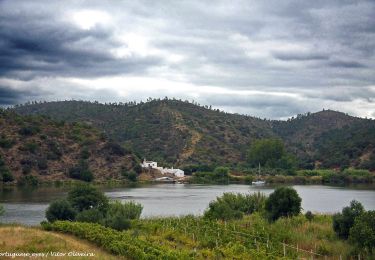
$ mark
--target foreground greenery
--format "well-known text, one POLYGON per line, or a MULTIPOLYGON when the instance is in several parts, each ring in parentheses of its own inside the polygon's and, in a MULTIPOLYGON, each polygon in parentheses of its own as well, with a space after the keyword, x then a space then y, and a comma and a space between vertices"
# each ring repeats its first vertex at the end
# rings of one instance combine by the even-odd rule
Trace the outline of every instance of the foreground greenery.
POLYGON ((332 228, 332 220, 330 216, 318 215, 310 222, 302 215, 289 218, 282 218, 271 224, 259 214, 256 213, 237 220, 223 221, 211 221, 201 217, 188 216, 179 218, 158 218, 134 220, 130 229, 120 232, 97 224, 62 221, 42 224, 44 229, 67 233, 92 242, 112 253, 125 256, 131 259, 222 259, 274 259, 283 257, 283 243, 299 248, 298 253, 296 249, 286 246, 286 258, 295 258, 300 255, 307 257, 311 254, 301 251, 301 249, 321 255, 349 257, 354 249, 348 242, 337 238, 332 228))
POLYGON ((210 203, 203 216, 188 216, 180 217, 139 219, 142 209, 140 205, 132 202, 123 204, 119 202, 110 203, 104 195, 90 186, 81 186, 72 190, 64 202, 52 203, 47 211, 47 215, 50 222, 43 222, 42 227, 46 230, 68 233, 89 241, 114 254, 133 259, 266 259, 284 258, 340 256, 346 258, 359 254, 365 257, 373 257, 374 240, 371 234, 375 232, 375 227, 372 219, 374 211, 365 212, 359 203, 353 202, 348 209, 344 208, 342 213, 338 214, 333 217, 328 215, 315 215, 308 211, 305 215, 301 215, 301 200, 297 193, 294 189, 286 187, 277 188, 268 198, 263 193, 245 194, 226 193, 210 203), (337 226, 349 229, 349 236, 342 237, 337 226), (49 212, 54 208, 55 214, 53 218, 48 217, 49 212))
POLYGON ((101 192, 92 186, 81 184, 72 189, 68 194, 67 199, 61 199, 52 202, 46 211, 46 217, 49 222, 54 222, 57 220, 64 220, 84 222, 95 223, 118 230, 128 229, 130 226, 130 220, 135 219, 139 219, 143 208, 140 204, 132 202, 121 203, 117 201, 109 202, 109 199, 101 192))

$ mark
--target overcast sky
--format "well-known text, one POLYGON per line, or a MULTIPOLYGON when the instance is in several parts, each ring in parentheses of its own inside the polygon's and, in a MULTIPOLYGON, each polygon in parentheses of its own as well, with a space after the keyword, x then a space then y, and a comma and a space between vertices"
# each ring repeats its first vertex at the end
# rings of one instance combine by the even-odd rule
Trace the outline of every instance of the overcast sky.
POLYGON ((101 102, 145 100, 149 97, 173 97, 191 100, 228 111, 268 118, 284 118, 309 111, 313 112, 328 108, 363 117, 375 117, 375 1, 321 1, 317 0, 295 1, 191 1, 34 1, 0 1, 0 105, 10 105, 31 100, 59 100, 72 99, 97 100, 101 102))

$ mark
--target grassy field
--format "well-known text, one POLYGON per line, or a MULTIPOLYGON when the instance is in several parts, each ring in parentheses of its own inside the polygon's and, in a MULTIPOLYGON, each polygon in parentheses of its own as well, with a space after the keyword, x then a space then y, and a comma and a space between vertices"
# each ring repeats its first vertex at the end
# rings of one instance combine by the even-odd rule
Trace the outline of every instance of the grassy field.
POLYGON ((338 239, 332 228, 332 217, 325 215, 316 215, 313 220, 309 221, 302 215, 291 218, 280 219, 273 223, 269 223, 257 213, 245 217, 241 220, 223 221, 207 221, 201 217, 187 216, 179 218, 155 218, 136 220, 132 222, 132 228, 126 231, 120 232, 95 224, 61 221, 46 225, 46 229, 75 235, 80 238, 90 241, 114 254, 125 256, 131 259, 293 259, 300 258, 311 259, 312 255, 316 259, 343 259, 350 258, 353 249, 351 245, 344 241, 338 239))
MULTIPOLYGON (((38 228, 34 228, 15 225, 2 225, 0 228, 0 252, 7 252, 11 253, 16 252, 39 253, 56 252, 66 253, 68 255, 69 252, 80 252, 93 253, 96 257, 89 257, 92 259, 119 259, 119 257, 112 255, 89 242, 79 239, 71 235, 54 232, 45 231, 38 228)), ((32 257, 32 259, 55 259, 57 258, 50 255, 46 257, 32 257)), ((74 256, 70 258, 77 259, 87 259, 87 257, 74 256)), ((13 259, 10 257, 0 257, 0 259, 13 259)), ((70 257, 57 257, 60 259, 65 259, 70 257)), ((21 257, 17 257, 14 259, 24 259, 21 257)))

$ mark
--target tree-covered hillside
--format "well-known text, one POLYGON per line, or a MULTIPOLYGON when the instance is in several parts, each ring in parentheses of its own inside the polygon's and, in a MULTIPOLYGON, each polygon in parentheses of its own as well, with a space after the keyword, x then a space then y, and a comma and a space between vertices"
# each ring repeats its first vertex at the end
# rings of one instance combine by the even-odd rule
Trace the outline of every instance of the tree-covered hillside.
POLYGON ((81 123, 66 123, 62 121, 53 121, 43 116, 22 116, 12 111, 6 111, 0 110, 0 181, 7 182, 15 181, 20 182, 35 183, 39 181, 65 180, 72 178, 86 181, 110 179, 114 178, 118 179, 122 176, 121 172, 130 171, 138 165, 137 158, 133 154, 114 142, 109 141, 105 135, 91 126, 81 123))
POLYGON ((189 103, 175 100, 153 100, 146 103, 135 104, 131 103, 125 104, 105 104, 75 101, 43 103, 17 107, 16 111, 23 114, 42 114, 71 122, 78 121, 92 124, 102 129, 111 137, 120 142, 140 155, 161 162, 180 165, 201 163, 206 164, 224 164, 233 163, 245 160, 246 151, 253 140, 273 135, 269 122, 246 116, 228 114, 189 103))
POLYGON ((147 102, 135 103, 136 102, 103 104, 96 102, 70 101, 34 103, 15 107, 15 111, 22 114, 38 114, 47 115, 55 119, 64 120, 71 122, 85 122, 93 125, 104 131, 112 138, 137 153, 140 157, 144 157, 167 164, 174 164, 178 166, 197 164, 219 165, 245 163, 248 149, 256 140, 264 138, 279 138, 283 140, 289 153, 294 154, 297 158, 301 168, 310 168, 322 166, 337 167, 337 163, 326 163, 333 154, 336 158, 345 157, 348 151, 340 144, 349 137, 358 135, 358 130, 361 129, 361 139, 357 138, 351 139, 351 147, 358 150, 345 161, 345 165, 362 166, 369 167, 372 163, 374 150, 371 132, 375 124, 373 120, 357 118, 335 111, 327 110, 316 113, 308 113, 286 121, 268 120, 242 115, 226 113, 206 106, 201 106, 185 101, 171 99, 155 100, 151 99, 147 102), (329 144, 329 152, 322 143, 329 144))

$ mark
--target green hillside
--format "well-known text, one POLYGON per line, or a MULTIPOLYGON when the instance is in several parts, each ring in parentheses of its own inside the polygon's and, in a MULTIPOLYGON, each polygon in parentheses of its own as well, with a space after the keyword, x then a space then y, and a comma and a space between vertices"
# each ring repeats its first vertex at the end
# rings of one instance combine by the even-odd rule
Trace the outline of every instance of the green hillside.
POLYGON ((346 142, 350 136, 356 136, 361 128, 361 138, 351 139, 350 147, 358 151, 348 156, 345 165, 370 167, 374 158, 374 151, 372 130, 375 125, 375 121, 352 117, 343 113, 329 110, 301 115, 286 121, 268 120, 242 115, 226 113, 205 106, 201 106, 184 101, 167 99, 137 103, 103 104, 95 102, 73 101, 50 102, 27 104, 14 108, 20 114, 40 114, 71 122, 85 122, 105 131, 107 135, 137 153, 140 157, 144 157, 167 164, 174 164, 178 166, 184 166, 194 164, 214 164, 218 165, 242 163, 246 161, 247 150, 256 139, 274 137, 279 137, 284 141, 289 152, 297 156, 301 167, 306 168, 322 165, 329 167, 337 167, 337 159, 331 161, 330 157, 332 153, 337 158, 344 157, 348 154, 347 147, 342 146, 342 142, 346 142))
POLYGON ((40 181, 47 181, 77 179, 88 181, 98 181, 121 178, 121 171, 130 171, 138 164, 136 156, 116 143, 110 141, 97 129, 82 123, 67 123, 59 121, 54 121, 42 116, 22 116, 10 111, 0 111, 0 182, 13 182, 35 184, 40 181))

